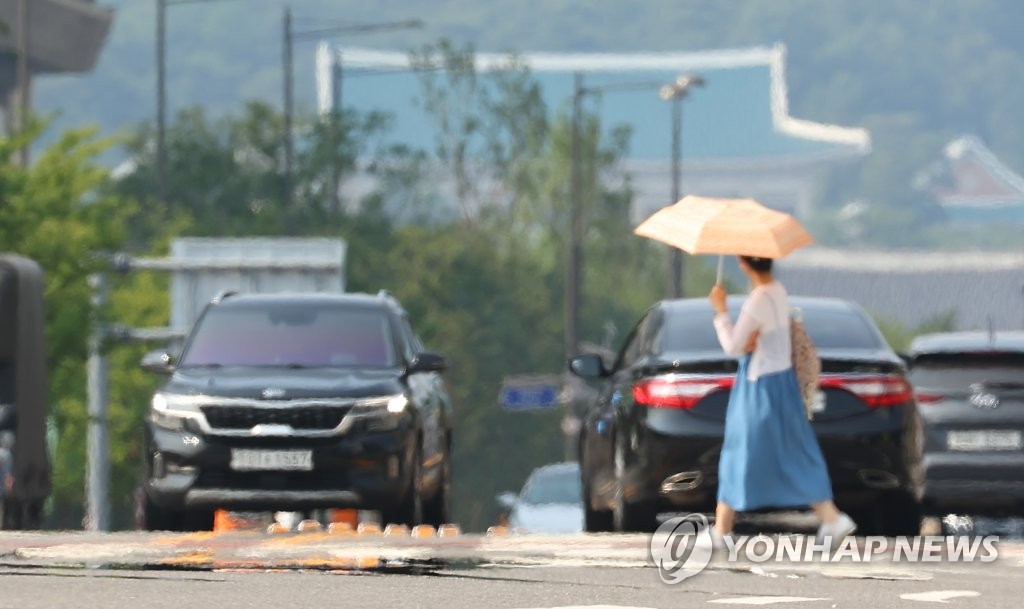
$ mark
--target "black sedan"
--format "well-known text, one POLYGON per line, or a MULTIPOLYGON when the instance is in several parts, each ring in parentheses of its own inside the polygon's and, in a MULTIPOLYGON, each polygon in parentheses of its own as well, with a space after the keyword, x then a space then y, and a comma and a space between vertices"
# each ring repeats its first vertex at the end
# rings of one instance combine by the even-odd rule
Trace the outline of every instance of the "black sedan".
POLYGON ((954 513, 994 516, 1024 516, 1024 332, 990 333, 934 333, 917 338, 910 348, 911 379, 916 388, 923 439, 923 456, 919 474, 923 504, 928 512, 939 514, 954 513))
MULTIPOLYGON (((654 529, 657 514, 668 511, 711 512, 716 504, 718 466, 729 394, 738 363, 722 351, 712 325, 713 312, 704 298, 658 302, 638 322, 609 370, 597 355, 584 355, 571 359, 570 368, 577 375, 601 382, 598 398, 586 414, 578 447, 588 531, 640 531, 654 529)), ((913 427, 915 404, 902 359, 890 348, 869 316, 855 304, 833 299, 792 298, 791 305, 801 309, 803 320, 822 357, 821 393, 812 423, 826 458, 837 504, 853 516, 864 534, 916 534, 920 526, 920 510, 912 492, 910 471, 915 451, 913 427)), ((742 304, 741 298, 729 298, 729 308, 734 320, 742 304)))

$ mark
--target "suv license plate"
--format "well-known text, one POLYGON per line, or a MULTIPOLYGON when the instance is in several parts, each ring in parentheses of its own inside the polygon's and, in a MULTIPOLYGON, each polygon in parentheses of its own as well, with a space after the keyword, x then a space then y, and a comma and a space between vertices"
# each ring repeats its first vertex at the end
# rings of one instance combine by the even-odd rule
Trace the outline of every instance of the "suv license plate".
POLYGON ((312 450, 268 450, 232 449, 230 468, 237 471, 256 471, 265 470, 288 471, 309 471, 313 469, 312 456, 312 450))
POLYGON ((950 450, 961 451, 985 451, 1008 450, 1018 450, 1022 448, 1022 435, 1020 431, 1002 431, 992 430, 990 431, 949 431, 947 437, 947 443, 950 450))

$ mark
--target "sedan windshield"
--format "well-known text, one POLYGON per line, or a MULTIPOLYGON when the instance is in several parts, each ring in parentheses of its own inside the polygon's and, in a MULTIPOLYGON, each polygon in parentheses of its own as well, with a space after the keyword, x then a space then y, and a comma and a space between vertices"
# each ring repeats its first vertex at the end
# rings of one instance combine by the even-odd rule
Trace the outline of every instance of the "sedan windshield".
POLYGON ((384 368, 397 366, 396 350, 388 318, 384 311, 341 307, 335 304, 313 303, 265 303, 261 302, 211 308, 200 321, 182 358, 181 367, 227 366, 306 367, 359 367, 384 368))
POLYGON ((581 502, 580 473, 576 469, 556 472, 542 472, 531 477, 523 490, 521 498, 524 503, 536 505, 541 504, 575 504, 581 502))
MULTIPOLYGON (((805 328, 817 349, 835 349, 876 350, 884 347, 872 322, 862 316, 859 312, 852 310, 805 308, 801 312, 805 328)), ((698 351, 717 351, 721 349, 709 315, 695 314, 691 311, 680 311, 668 317, 665 334, 662 338, 661 352, 698 351)), ((730 315, 734 322, 739 314, 739 306, 730 304, 730 315)))

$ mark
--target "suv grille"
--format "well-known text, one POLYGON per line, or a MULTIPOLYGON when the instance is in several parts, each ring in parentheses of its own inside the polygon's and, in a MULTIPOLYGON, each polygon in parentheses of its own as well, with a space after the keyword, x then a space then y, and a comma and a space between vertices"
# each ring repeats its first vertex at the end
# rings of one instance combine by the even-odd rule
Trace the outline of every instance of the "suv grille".
POLYGON ((283 408, 263 408, 244 406, 202 406, 201 410, 212 428, 239 430, 247 430, 257 425, 288 425, 297 430, 331 430, 336 428, 351 408, 350 406, 310 406, 283 408))

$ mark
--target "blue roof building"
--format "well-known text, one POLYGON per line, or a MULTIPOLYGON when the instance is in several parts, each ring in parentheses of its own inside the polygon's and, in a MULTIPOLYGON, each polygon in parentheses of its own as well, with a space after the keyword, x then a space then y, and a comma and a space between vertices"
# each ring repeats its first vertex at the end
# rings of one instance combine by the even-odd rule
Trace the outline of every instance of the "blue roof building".
MULTIPOLYGON (((637 194, 635 216, 637 220, 670 201, 671 105, 659 98, 657 83, 670 83, 680 75, 700 74, 706 86, 692 89, 683 103, 682 150, 682 192, 714 196, 752 196, 771 206, 804 215, 810 210, 820 177, 840 163, 861 158, 870 151, 870 136, 865 130, 802 120, 789 115, 785 70, 785 47, 779 46, 683 53, 645 54, 524 54, 520 58, 542 87, 548 108, 567 108, 573 94, 573 73, 582 72, 588 89, 623 83, 653 83, 650 88, 606 92, 597 99, 587 96, 587 110, 598 113, 606 127, 627 123, 632 129, 631 150, 624 164, 637 194)), ((402 142, 416 148, 433 149, 436 135, 433 122, 416 99, 421 96, 420 84, 405 53, 340 47, 321 56, 319 85, 322 110, 330 106, 331 72, 323 67, 323 58, 340 58, 345 70, 343 105, 363 110, 382 110, 395 115, 394 132, 402 142)), ((476 56, 480 71, 507 63, 508 56, 481 53, 476 56)))

